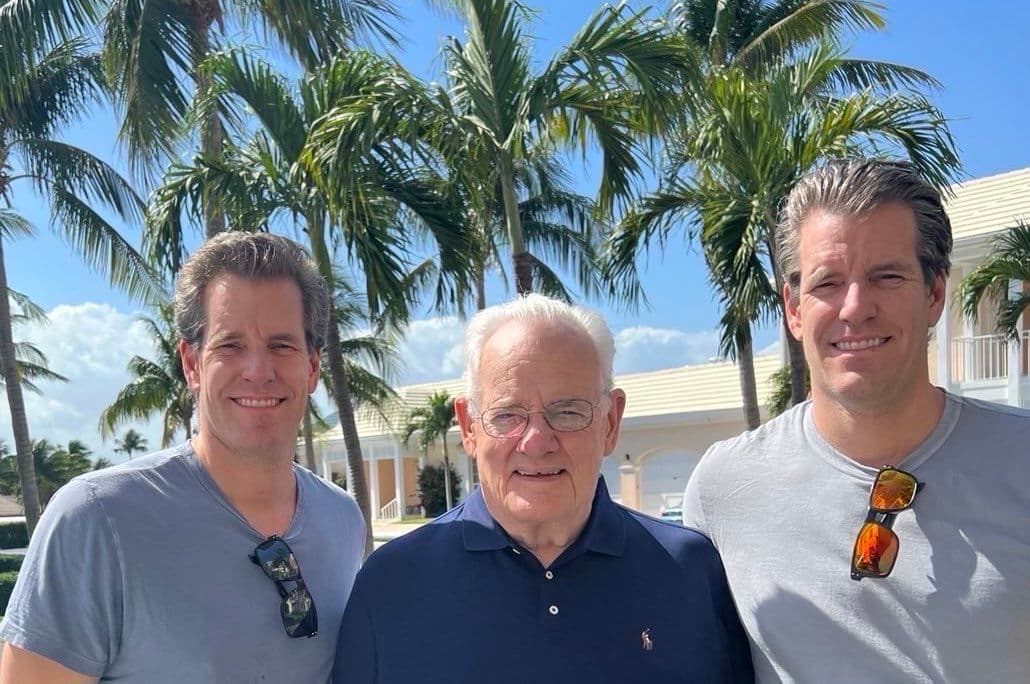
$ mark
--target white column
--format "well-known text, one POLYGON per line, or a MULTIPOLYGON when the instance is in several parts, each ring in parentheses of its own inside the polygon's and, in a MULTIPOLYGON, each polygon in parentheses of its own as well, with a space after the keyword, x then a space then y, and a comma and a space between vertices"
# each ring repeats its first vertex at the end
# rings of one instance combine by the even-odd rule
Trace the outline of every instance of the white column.
POLYGON ((372 511, 371 516, 373 520, 378 520, 380 515, 381 505, 379 498, 378 463, 376 459, 376 451, 374 447, 370 447, 368 453, 370 499, 372 511))
MULTIPOLYGON (((1007 363, 1008 371, 1007 404, 1017 407, 1022 407, 1022 385, 1021 340, 1017 338, 1013 340, 1009 340, 1007 346, 1007 363)), ((1022 295, 1023 282, 1018 280, 1010 280, 1008 292, 1009 299, 1017 299, 1022 295)), ((1022 327, 1022 315, 1017 323, 1017 330, 1022 327)))
POLYGON ((321 466, 322 474, 323 478, 332 483, 332 473, 330 463, 327 455, 326 450, 323 450, 321 461, 321 466))
POLYGON ((946 282, 945 291, 944 308, 936 326, 935 335, 937 346, 937 375, 936 384, 946 390, 951 390, 951 380, 950 376, 951 364, 951 316, 952 300, 951 289, 946 282))
POLYGON ((395 489, 395 495, 399 508, 401 520, 406 516, 406 501, 404 479, 403 457, 396 443, 393 446, 393 450, 395 489))

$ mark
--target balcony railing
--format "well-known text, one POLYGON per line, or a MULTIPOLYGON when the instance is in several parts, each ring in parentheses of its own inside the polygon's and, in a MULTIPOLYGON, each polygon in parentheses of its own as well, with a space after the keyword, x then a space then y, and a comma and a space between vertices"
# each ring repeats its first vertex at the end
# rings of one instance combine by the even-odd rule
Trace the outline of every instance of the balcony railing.
POLYGON ((1009 377, 1009 344, 1018 344, 1018 373, 1023 376, 1030 375, 1030 330, 1022 332, 1019 338, 1011 342, 1001 335, 985 335, 953 338, 951 342, 950 367, 950 377, 952 382, 982 382, 1003 381, 1009 377))

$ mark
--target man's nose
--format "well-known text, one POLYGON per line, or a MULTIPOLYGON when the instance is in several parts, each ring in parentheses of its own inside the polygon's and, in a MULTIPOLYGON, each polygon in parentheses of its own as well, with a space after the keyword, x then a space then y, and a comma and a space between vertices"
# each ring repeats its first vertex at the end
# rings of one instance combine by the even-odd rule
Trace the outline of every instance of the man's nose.
POLYGON ((877 305, 875 298, 875 294, 870 284, 861 280, 854 280, 846 284, 843 294, 839 318, 847 322, 856 323, 864 321, 876 315, 877 305))
POLYGON ((264 350, 249 350, 245 355, 243 362, 243 377, 253 382, 264 382, 274 377, 274 368, 270 354, 264 350))
POLYGON ((542 412, 532 412, 527 417, 527 423, 519 440, 518 447, 520 452, 530 456, 546 454, 557 449, 557 441, 556 432, 546 421, 542 412))

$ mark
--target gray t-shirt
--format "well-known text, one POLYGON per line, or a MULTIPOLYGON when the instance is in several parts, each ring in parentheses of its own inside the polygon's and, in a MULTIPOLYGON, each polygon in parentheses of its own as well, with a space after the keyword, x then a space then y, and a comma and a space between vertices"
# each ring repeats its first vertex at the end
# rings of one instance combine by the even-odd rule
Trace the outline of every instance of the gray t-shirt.
POLYGON ((751 641, 757 682, 911 683, 1030 682, 1030 412, 948 395, 940 422, 926 440, 898 465, 926 483, 912 509, 898 514, 893 527, 901 542, 894 572, 887 579, 850 579, 850 559, 857 533, 867 514, 869 490, 878 469, 860 465, 831 447, 816 431, 806 402, 756 430, 713 446, 700 462, 685 490, 684 523, 708 534, 722 556, 734 600, 751 641))
POLYGON ((340 621, 364 550, 364 523, 355 502, 346 492, 295 465, 298 506, 284 538, 293 551, 318 612, 319 635, 311 638, 289 638, 283 629, 277 587, 248 557, 264 538, 229 504, 187 444, 74 479, 52 498, 34 535, 0 631, 2 639, 105 682, 161 683, 326 682, 331 675, 340 621))

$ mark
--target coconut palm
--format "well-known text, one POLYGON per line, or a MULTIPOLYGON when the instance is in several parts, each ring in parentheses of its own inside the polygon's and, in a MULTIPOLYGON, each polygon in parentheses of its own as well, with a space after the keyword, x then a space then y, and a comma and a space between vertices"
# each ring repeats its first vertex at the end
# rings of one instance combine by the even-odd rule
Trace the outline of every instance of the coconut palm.
MULTIPOLYGON (((690 236, 699 238, 710 269, 710 277, 724 304, 724 336, 750 340, 750 324, 769 314, 769 301, 782 291, 783 277, 776 269, 773 237, 779 206, 799 177, 827 157, 890 152, 905 154, 927 179, 942 187, 956 170, 959 163, 945 121, 935 107, 918 93, 890 91, 886 80, 883 90, 836 91, 843 58, 836 48, 825 43, 796 59, 768 65, 761 78, 751 78, 745 71, 726 66, 710 74, 691 93, 691 117, 670 144, 671 169, 663 188, 642 200, 608 240, 608 275, 615 279, 634 273, 636 254, 651 243, 663 244, 682 218, 687 218, 690 236)), ((804 396, 804 361, 799 345, 791 345, 792 388, 795 373, 800 373, 800 397, 804 396)), ((758 408, 753 392, 745 392, 745 409, 753 418, 758 408)), ((739 362, 748 364, 746 352, 739 362)))
MULTIPOLYGON (((421 85, 398 66, 364 51, 342 54, 304 76, 295 92, 269 65, 240 51, 233 51, 207 61, 219 101, 243 102, 257 119, 257 131, 246 145, 229 147, 221 163, 199 158, 192 166, 177 166, 156 195, 149 215, 148 242, 168 246, 150 250, 166 254, 177 252, 183 213, 197 214, 205 196, 217 197, 238 228, 267 231, 288 216, 298 221, 317 267, 329 284, 340 284, 333 267, 341 261, 363 276, 367 315, 397 323, 405 321, 411 296, 410 233, 414 222, 434 237, 443 273, 437 295, 438 302, 449 300, 468 278, 467 243, 452 202, 438 192, 439 181, 426 181, 427 166, 420 163, 417 138, 407 136, 419 123, 419 105, 427 101, 421 85), (305 150, 318 121, 342 116, 362 130, 361 141, 347 152, 353 156, 343 175, 306 162, 305 150)), ((331 373, 328 387, 336 406, 348 456, 348 484, 368 522, 368 552, 372 549, 370 505, 354 415, 355 399, 353 387, 370 379, 359 366, 347 366, 347 344, 338 325, 330 325, 324 354, 331 373)), ((332 317, 340 322, 334 299, 332 317)))
MULTIPOLYGON (((525 33, 529 11, 517 0, 453 0, 447 4, 461 17, 466 27, 465 42, 451 37, 443 50, 447 68, 446 117, 456 125, 441 125, 454 158, 490 160, 495 167, 504 207, 505 238, 512 260, 517 293, 532 291, 535 265, 529 254, 516 191, 519 170, 539 147, 587 149, 595 139, 603 156, 603 175, 600 186, 600 206, 609 210, 616 198, 624 196, 641 170, 637 155, 640 138, 670 113, 665 109, 679 73, 680 52, 677 44, 660 25, 624 8, 604 7, 596 13, 574 39, 537 74, 533 68, 530 45, 525 33)), ((312 162, 339 176, 347 172, 361 135, 344 111, 325 120, 320 132, 313 137, 312 162)), ((407 115, 404 110, 387 116, 407 115)))
MULTIPOLYGON (((16 365, 23 389, 41 395, 41 390, 33 381, 67 382, 68 378, 53 371, 49 368, 47 356, 32 342, 14 342, 16 365)), ((31 322, 41 325, 47 325, 49 321, 44 311, 24 294, 9 289, 8 293, 12 306, 11 316, 12 326, 20 323, 31 322)), ((4 386, 5 376, 0 368, 0 387, 4 386)))
POLYGON ((428 397, 425 404, 412 410, 406 424, 402 429, 400 437, 405 445, 409 444, 414 434, 418 432, 417 448, 425 454, 438 439, 441 443, 444 462, 444 475, 446 506, 449 511, 453 506, 453 498, 450 474, 451 470, 447 440, 447 436, 451 428, 456 425, 454 401, 446 391, 434 392, 428 397))
POLYGON ((168 305, 159 306, 157 319, 143 316, 137 318, 145 327, 153 342, 156 354, 153 359, 134 355, 126 367, 131 379, 119 392, 114 401, 101 412, 98 422, 98 429, 102 439, 110 437, 119 425, 128 421, 146 421, 156 414, 162 415, 162 428, 161 447, 166 448, 172 444, 181 429, 185 440, 191 436, 191 424, 195 403, 194 395, 189 389, 184 377, 178 352, 178 338, 174 331, 172 307, 168 305))
POLYGON ((124 453, 128 459, 132 459, 132 454, 138 451, 142 453, 147 451, 149 447, 146 440, 140 433, 133 429, 128 429, 120 440, 116 440, 116 446, 114 450, 117 453, 124 453))
MULTIPOLYGON (((0 49, 0 81, 4 94, 0 99, 0 197, 6 208, 0 208, 0 292, 7 292, 8 286, 3 260, 3 241, 18 236, 32 236, 33 227, 13 209, 15 188, 31 183, 37 194, 49 202, 52 225, 91 266, 136 298, 158 298, 162 287, 140 256, 99 211, 102 206, 124 221, 136 221, 143 205, 129 185, 107 164, 81 149, 59 141, 56 136, 60 127, 97 102, 102 94, 99 58, 86 52, 84 41, 74 39, 54 44, 46 27, 59 20, 48 19, 53 6, 39 7, 23 17, 22 10, 39 2, 6 3, 0 10, 0 36, 5 38, 0 49), (16 46, 34 46, 14 56, 5 50, 10 37, 16 46)), ((21 382, 7 382, 6 387, 22 482, 26 519, 31 534, 40 510, 21 382)), ((15 348, 11 332, 11 312, 7 296, 0 297, 0 368, 5 379, 18 377, 15 348)))
MULTIPOLYGON (((127 147, 134 166, 141 171, 154 171, 168 160, 181 157, 183 140, 192 134, 196 123, 201 157, 216 164, 221 158, 232 113, 210 106, 211 75, 200 66, 225 45, 227 25, 260 25, 266 39, 285 48, 307 70, 351 46, 357 39, 394 43, 396 39, 388 22, 398 15, 391 0, 296 0, 292 2, 275 2, 204 0, 112 0, 104 21, 104 59, 114 87, 117 101, 124 114, 119 137, 127 147)), ((204 200, 205 233, 208 237, 225 229, 225 218, 215 200, 204 200)))
POLYGON ((998 333, 1014 341, 1020 334, 1020 317, 1030 306, 1030 294, 1025 285, 1030 279, 1030 223, 1020 222, 1014 226, 1007 229, 995 238, 988 259, 961 281, 958 290, 958 297, 965 315, 974 322, 978 319, 980 303, 984 300, 996 302, 995 325, 998 333), (1024 283, 1019 293, 1010 293, 1010 284, 1013 280, 1024 283))

